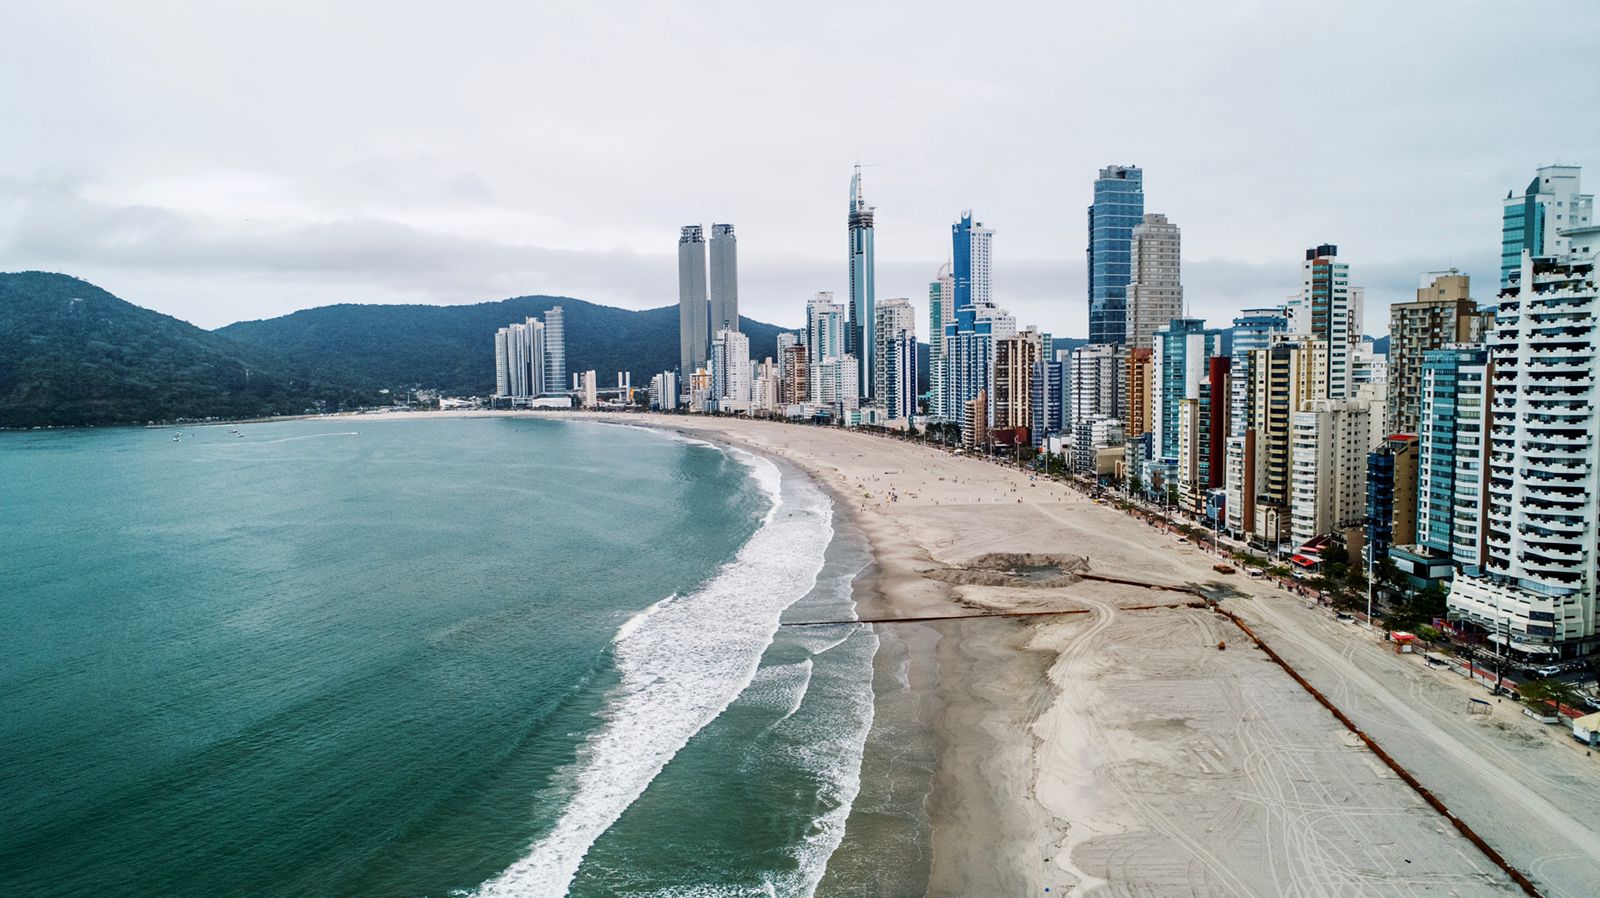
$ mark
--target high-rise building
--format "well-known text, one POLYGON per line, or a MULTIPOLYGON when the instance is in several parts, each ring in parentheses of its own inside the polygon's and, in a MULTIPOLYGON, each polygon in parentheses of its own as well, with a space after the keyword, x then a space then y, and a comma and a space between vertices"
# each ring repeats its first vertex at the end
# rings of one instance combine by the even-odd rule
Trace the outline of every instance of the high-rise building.
POLYGON ((720 411, 743 411, 748 409, 752 400, 752 374, 748 337, 737 331, 722 329, 717 332, 710 352, 711 396, 720 411))
POLYGON ((1147 213, 1139 224, 1132 229, 1131 245, 1130 280, 1127 289, 1127 344, 1136 348, 1150 348, 1156 330, 1183 316, 1183 290, 1181 280, 1181 236, 1179 227, 1169 222, 1165 214, 1147 213))
POLYGON ((1093 417, 1121 417, 1118 390, 1120 379, 1117 373, 1119 358, 1116 347, 1110 344, 1088 344, 1071 351, 1069 377, 1070 385, 1070 423, 1074 424, 1093 417))
POLYGON ((740 330, 738 295, 737 254, 737 244, 733 224, 712 224, 711 237, 709 243, 709 328, 714 333, 724 329, 736 332, 740 330))
POLYGON ((810 389, 810 367, 807 344, 801 343, 785 346, 780 351, 780 359, 782 383, 782 400, 785 405, 802 405, 812 400, 810 389))
POLYGON ((680 345, 679 380, 687 380, 693 372, 704 366, 708 358, 709 324, 709 311, 707 301, 706 247, 702 227, 698 225, 688 225, 681 228, 678 250, 680 345))
POLYGON ((545 324, 530 316, 523 322, 498 329, 495 339, 496 379, 496 398, 509 400, 512 405, 522 404, 551 390, 559 389, 559 385, 547 387, 547 336, 545 324))
POLYGON ((1367 456, 1376 439, 1375 404, 1363 399, 1312 399, 1293 415, 1292 483, 1291 488, 1292 535, 1300 545, 1320 536, 1358 526, 1365 522, 1367 456))
POLYGON ((831 410, 840 420, 846 420, 849 414, 859 408, 861 391, 857 380, 859 368, 853 355, 845 354, 841 356, 833 356, 811 365, 811 383, 815 398, 813 402, 831 410))
MULTIPOLYGON (((956 424, 965 432, 973 432, 973 423, 965 417, 975 408, 982 409, 987 417, 991 409, 987 399, 992 388, 994 344, 997 337, 992 307, 968 307, 957 310, 955 322, 948 326, 944 340, 946 356, 946 394, 945 407, 956 411, 956 424), (973 401, 982 392, 986 400, 975 405, 973 401)), ((990 421, 986 418, 982 425, 986 433, 990 421)))
POLYGON ((567 370, 565 340, 564 309, 558 305, 547 310, 544 315, 545 335, 545 388, 547 392, 559 392, 567 380, 567 370))
POLYGON ((942 265, 935 279, 929 284, 929 343, 930 417, 937 421, 949 420, 954 414, 945 407, 946 391, 946 355, 944 345, 944 335, 947 328, 954 320, 954 281, 949 263, 942 265))
MULTIPOLYGON (((811 368, 808 380, 812 393, 809 401, 820 404, 836 400, 823 400, 821 393, 823 382, 819 366, 834 364, 834 360, 845 356, 846 308, 841 304, 835 303, 831 292, 824 291, 816 294, 807 304, 805 343, 807 360, 811 368)), ((837 376, 832 376, 831 382, 837 382, 837 376)))
POLYGON ((1470 296, 1470 277, 1454 269, 1425 275, 1414 302, 1395 303, 1390 306, 1390 338, 1387 361, 1387 403, 1390 430, 1403 433, 1417 433, 1420 425, 1421 390, 1424 354, 1447 345, 1478 342, 1482 337, 1481 325, 1483 320, 1470 296))
POLYGON ((1196 423, 1197 441, 1196 479, 1200 487, 1207 491, 1224 487, 1226 478, 1226 441, 1231 429, 1231 358, 1227 356, 1213 356, 1206 360, 1206 373, 1199 386, 1196 409, 1198 419, 1196 423))
POLYGON ((1366 542, 1371 562, 1374 566, 1388 557, 1391 547, 1413 545, 1416 537, 1419 462, 1417 436, 1407 433, 1389 434, 1377 448, 1367 454, 1366 542))
POLYGON ((1131 273, 1132 236, 1133 228, 1141 223, 1144 213, 1144 197, 1142 187, 1142 170, 1135 166, 1112 165, 1102 169, 1094 185, 1094 201, 1088 208, 1088 241, 1087 255, 1089 315, 1089 341, 1093 344, 1122 344, 1127 340, 1127 291, 1131 273))
POLYGON ((1287 310, 1282 307, 1243 310, 1233 321, 1233 327, 1230 370, 1231 390, 1230 429, 1232 438, 1240 437, 1250 418, 1250 408, 1252 373, 1250 367, 1253 350, 1270 348, 1276 335, 1287 333, 1289 323, 1287 310))
POLYGON ((650 386, 650 404, 652 409, 667 411, 677 409, 679 401, 679 393, 677 385, 677 377, 675 372, 669 371, 656 374, 652 378, 650 386))
POLYGON ((879 343, 876 354, 879 361, 877 368, 878 381, 873 392, 889 420, 911 419, 915 417, 917 398, 917 345, 914 309, 909 298, 891 298, 878 305, 875 332, 879 343))
MULTIPOLYGON (((1417 422, 1418 495, 1415 528, 1416 543, 1437 556, 1454 556, 1455 528, 1458 501, 1470 501, 1475 508, 1481 508, 1479 497, 1482 476, 1481 459, 1470 461, 1472 472, 1458 490, 1457 443, 1465 439, 1466 456, 1477 456, 1483 434, 1481 393, 1488 354, 1480 345, 1462 344, 1431 349, 1423 353, 1418 392, 1419 396, 1417 422), (1462 434, 1462 423, 1469 423, 1471 434, 1462 434)), ((1461 518, 1471 524, 1473 544, 1482 540, 1474 518, 1461 518)), ((1464 564, 1479 564, 1476 548, 1464 564)))
POLYGON ((1207 329, 1203 320, 1180 318, 1173 320, 1155 332, 1152 356, 1152 430, 1155 435, 1154 448, 1158 458, 1171 459, 1178 456, 1178 426, 1179 402, 1183 399, 1198 399, 1200 383, 1207 371, 1207 359, 1222 354, 1222 332, 1217 329, 1207 329))
POLYGON ((1066 411, 1067 397, 1066 363, 1058 360, 1041 360, 1034 365, 1031 387, 1031 404, 1032 419, 1029 425, 1031 442, 1036 449, 1043 445, 1045 436, 1062 432, 1069 425, 1066 411))
POLYGON ((992 422, 995 428, 1014 428, 1030 426, 1032 419, 1032 380, 1036 363, 1040 361, 1041 342, 1037 333, 1028 331, 995 341, 994 361, 992 422))
POLYGON ((965 307, 992 305, 991 263, 993 230, 973 220, 971 210, 965 210, 958 221, 952 225, 952 287, 954 298, 954 310, 958 311, 965 307))
POLYGON ((1124 355, 1125 374, 1123 380, 1125 395, 1124 406, 1125 410, 1124 433, 1126 440, 1151 432, 1153 424, 1153 402, 1152 389, 1154 377, 1153 360, 1153 349, 1146 347, 1129 349, 1124 355))
POLYGON ((754 367, 751 404, 753 409, 767 413, 775 412, 781 408, 781 375, 779 367, 770 356, 754 367))
POLYGON ((1600 250, 1600 227, 1588 226, 1563 232, 1565 255, 1536 258, 1524 247, 1520 268, 1500 295, 1495 328, 1486 339, 1490 355, 1488 440, 1485 499, 1486 559, 1481 567, 1458 571, 1448 597, 1451 618, 1481 627, 1495 640, 1526 656, 1568 655, 1590 650, 1596 642, 1597 549, 1600 541, 1600 416, 1595 413, 1595 383, 1600 374, 1600 278, 1596 271, 1596 252, 1600 250))
POLYGON ((1102 452, 1123 447, 1122 421, 1110 416, 1096 415, 1078 420, 1072 427, 1073 440, 1072 467, 1074 473, 1096 475, 1100 473, 1102 452))
POLYGON ((578 393, 583 407, 590 408, 598 406, 598 383, 596 370, 589 370, 579 374, 579 384, 578 393))
MULTIPOLYGON (((1455 471, 1449 503, 1451 511, 1448 545, 1452 563, 1461 567, 1480 567, 1487 558, 1486 523, 1490 426, 1493 395, 1491 379, 1493 369, 1486 352, 1477 346, 1480 352, 1473 360, 1460 364, 1455 371, 1454 435, 1455 471)), ((1429 495, 1430 511, 1438 498, 1436 491, 1429 495)), ((1425 476, 1433 477, 1430 470, 1425 476)))
POLYGON ((1516 196, 1510 190, 1503 202, 1503 221, 1501 267, 1501 288, 1513 284, 1521 269, 1521 258, 1524 251, 1535 259, 1560 257, 1573 250, 1569 239, 1560 233, 1565 230, 1583 228, 1595 223, 1593 215, 1593 196, 1580 193, 1581 167, 1570 165, 1550 165, 1539 168, 1522 196, 1516 196))
POLYGON ((1351 347, 1362 341, 1363 291, 1349 284, 1349 264, 1337 259, 1337 247, 1329 243, 1306 249, 1302 272, 1302 291, 1290 299, 1291 330, 1323 340, 1328 344, 1329 371, 1326 398, 1346 398, 1354 395, 1351 364, 1351 347))
POLYGON ((850 209, 848 217, 850 264, 850 294, 845 351, 855 356, 858 364, 858 379, 864 398, 873 398, 878 378, 878 341, 875 330, 876 322, 874 271, 874 207, 867 205, 862 192, 860 166, 856 165, 851 181, 850 209))
POLYGON ((992 427, 993 365, 994 341, 1015 334, 1015 318, 991 304, 990 261, 993 231, 974 221, 970 210, 966 210, 952 227, 952 286, 954 298, 954 311, 943 338, 945 389, 944 408, 956 416, 955 422, 965 434, 977 432, 966 416, 976 409, 982 410, 986 416, 984 428, 992 427), (983 402, 974 402, 982 392, 983 402))
POLYGON ((1326 342, 1303 335, 1278 335, 1270 348, 1252 351, 1249 366, 1252 396, 1248 405, 1249 416, 1241 438, 1230 441, 1227 478, 1227 506, 1230 526, 1274 546, 1289 536, 1291 522, 1290 505, 1292 473, 1293 417, 1308 401, 1326 394, 1328 355, 1326 342))
POLYGON ((980 389, 976 395, 963 402, 960 418, 960 429, 963 445, 969 447, 979 446, 988 443, 988 428, 987 391, 980 389))

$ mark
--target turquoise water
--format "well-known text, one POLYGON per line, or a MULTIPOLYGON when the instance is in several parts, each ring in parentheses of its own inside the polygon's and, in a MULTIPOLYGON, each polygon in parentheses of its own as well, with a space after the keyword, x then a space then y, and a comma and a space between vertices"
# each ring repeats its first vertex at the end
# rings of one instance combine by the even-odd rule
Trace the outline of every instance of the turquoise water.
POLYGON ((862 548, 835 536, 829 503, 816 487, 763 461, 633 428, 523 419, 352 420, 188 429, 124 430, 0 434, 0 808, 0 892, 9 895, 809 895, 843 828, 871 715, 870 667, 877 640, 864 628, 777 630, 778 617, 850 616, 849 581, 866 560, 862 548))

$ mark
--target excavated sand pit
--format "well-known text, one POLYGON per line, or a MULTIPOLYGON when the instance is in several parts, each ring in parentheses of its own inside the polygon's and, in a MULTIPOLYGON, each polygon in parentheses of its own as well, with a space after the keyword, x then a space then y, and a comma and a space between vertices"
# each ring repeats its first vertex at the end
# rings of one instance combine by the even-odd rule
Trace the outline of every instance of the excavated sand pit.
POLYGON ((926 577, 950 584, 1039 589, 1068 587, 1081 581, 1080 574, 1088 569, 1088 559, 1081 556, 1031 553, 988 553, 976 557, 962 565, 927 571, 926 577))

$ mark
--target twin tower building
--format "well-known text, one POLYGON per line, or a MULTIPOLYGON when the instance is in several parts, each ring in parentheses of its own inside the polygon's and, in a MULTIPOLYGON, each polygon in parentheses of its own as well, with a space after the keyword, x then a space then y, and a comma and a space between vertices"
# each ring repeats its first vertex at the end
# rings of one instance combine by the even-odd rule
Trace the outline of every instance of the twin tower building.
MULTIPOLYGON (((733 408, 749 398, 736 395, 746 379, 738 369, 750 368, 749 341, 741 332, 738 285, 737 242, 733 224, 711 224, 709 241, 701 224, 681 227, 678 250, 680 346, 677 386, 682 397, 692 396, 699 381, 715 398, 729 400, 724 407, 733 408)), ((887 388, 879 339, 874 277, 874 209, 864 201, 859 164, 851 178, 848 220, 849 238, 849 294, 840 360, 852 367, 859 400, 872 401, 884 390, 905 396, 895 404, 906 406, 899 416, 909 416, 915 390, 887 388)), ((807 361, 814 366, 825 361, 819 354, 807 361)), ((913 358, 910 376, 916 377, 913 358)), ((853 406, 857 397, 852 395, 848 404, 853 406)))

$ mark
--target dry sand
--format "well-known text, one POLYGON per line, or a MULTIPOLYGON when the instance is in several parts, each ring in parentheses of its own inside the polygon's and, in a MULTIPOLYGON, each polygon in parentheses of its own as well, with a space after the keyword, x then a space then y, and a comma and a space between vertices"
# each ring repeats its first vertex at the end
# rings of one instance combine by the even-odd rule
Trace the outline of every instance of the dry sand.
POLYGON ((1521 895, 1509 879, 1227 620, 1178 593, 1093 581, 1042 587, 965 584, 929 574, 964 566, 989 552, 1086 556, 1090 573, 1170 584, 1214 584, 1238 591, 1223 601, 1549 896, 1600 896, 1600 772, 1580 747, 1504 707, 1485 717, 1465 713, 1472 686, 1385 650, 1377 639, 1261 581, 1211 571, 1212 556, 1067 488, 995 464, 905 442, 835 429, 736 419, 627 415, 612 419, 688 432, 784 458, 829 486, 872 544, 876 589, 863 591, 862 617, 975 613, 978 609, 1086 611, 1071 616, 880 625, 879 722, 915 716, 931 731, 931 746, 897 769, 891 748, 869 742, 867 763, 880 771, 932 766, 922 810, 931 826, 931 857, 886 857, 872 836, 895 828, 866 810, 872 789, 888 787, 868 779, 820 894, 1188 896, 1521 895), (876 879, 865 870, 903 862, 906 874, 876 879))

